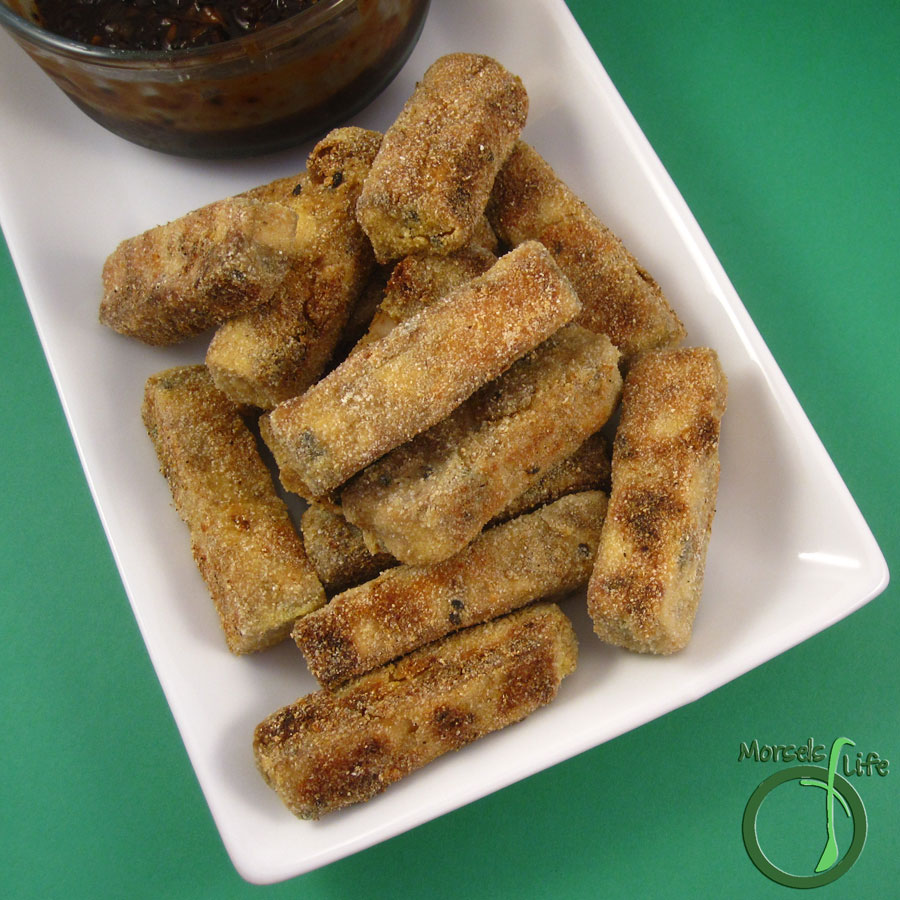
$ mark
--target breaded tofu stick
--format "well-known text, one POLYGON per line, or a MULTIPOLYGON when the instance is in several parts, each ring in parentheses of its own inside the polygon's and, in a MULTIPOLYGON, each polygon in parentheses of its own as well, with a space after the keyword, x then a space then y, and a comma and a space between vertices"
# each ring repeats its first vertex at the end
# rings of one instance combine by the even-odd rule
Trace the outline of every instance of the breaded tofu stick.
POLYGON ((487 219, 482 216, 469 243, 457 250, 445 255, 427 253, 408 255, 392 266, 379 305, 370 318, 367 330, 353 349, 354 352, 367 344, 384 336, 395 326, 471 278, 484 274, 497 260, 498 241, 487 219))
POLYGON ((314 676, 326 687, 332 687, 440 638, 453 631, 505 614, 538 599, 560 595, 586 584, 591 574, 608 497, 600 492, 585 492, 568 496, 488 530, 458 554, 437 564, 421 566, 402 565, 385 571, 375 579, 337 595, 325 607, 297 621, 292 634, 314 676))
POLYGON ((704 348, 649 352, 634 363, 626 378, 620 424, 614 441, 610 505, 602 532, 600 548, 588 592, 588 606, 597 633, 604 641, 640 652, 667 654, 682 649, 688 643, 701 593, 707 547, 714 513, 719 473, 718 444, 721 418, 726 404, 727 381, 714 351, 704 348))
POLYGON ((283 486, 311 500, 326 495, 368 464, 442 419, 473 393, 576 316, 581 307, 576 296, 542 245, 529 241, 500 259, 485 275, 467 282, 349 358, 340 366, 300 396, 279 405, 261 423, 262 432, 280 468, 283 486))
POLYGON ((578 648, 571 622, 557 605, 542 602, 488 623, 469 628, 358 679, 335 691, 319 690, 272 714, 255 728, 253 747, 259 771, 294 815, 314 820, 327 812, 371 799, 391 784, 445 753, 522 719, 554 699, 563 678, 575 670, 578 648))
POLYGON ((497 258, 492 251, 479 246, 468 246, 447 255, 417 254, 407 256, 395 266, 385 288, 384 296, 373 317, 367 332, 356 346, 354 352, 372 341, 383 337, 398 324, 430 305, 466 281, 483 274, 495 263, 497 258))
POLYGON ((295 175, 282 178, 206 206, 164 225, 122 242, 106 261, 103 272, 104 294, 100 309, 100 321, 116 330, 152 344, 171 344, 185 339, 242 312, 267 303, 289 268, 296 228, 296 217, 291 215, 289 198, 300 177, 295 175), (286 210, 272 210, 271 203, 290 207, 286 210))
POLYGON ((326 602, 323 589, 311 567, 282 500, 277 496, 270 474, 259 455, 254 438, 232 402, 216 389, 203 365, 173 368, 148 378, 141 415, 156 448, 162 471, 169 483, 177 511, 189 527, 194 557, 211 592, 230 650, 238 654, 263 649, 284 639, 294 620, 326 602))
POLYGON ((356 221, 353 211, 364 179, 382 139, 379 133, 359 128, 338 128, 329 133, 313 150, 308 159, 306 177, 289 180, 283 202, 297 213, 297 231, 291 266, 272 300, 266 305, 225 322, 214 335, 205 358, 216 385, 237 403, 268 409, 302 392, 321 375, 336 347, 352 309, 367 282, 374 262, 369 242, 356 221))
POLYGON ((391 265, 375 265, 365 285, 350 310, 347 322, 342 331, 334 352, 326 368, 326 372, 336 368, 366 336, 384 298, 385 289, 392 270, 391 265))
POLYGON ((346 518, 362 530, 370 547, 385 550, 403 562, 416 565, 437 562, 459 552, 493 518, 537 481, 546 469, 571 456, 586 439, 605 424, 618 403, 622 382, 618 367, 619 353, 607 338, 571 323, 511 366, 501 377, 483 387, 440 423, 387 454, 355 477, 341 492, 341 508, 346 518))
POLYGON ((537 239, 547 246, 575 289, 583 306, 578 322, 591 330, 607 334, 622 353, 624 363, 639 351, 676 345, 684 338, 685 330, 657 283, 627 250, 622 243, 561 180, 546 161, 528 144, 519 140, 497 177, 488 209, 488 216, 499 238, 514 246, 525 240, 537 239))
POLYGON ((372 242, 378 261, 383 262, 417 252, 448 253, 467 244, 485 208, 494 179, 526 121, 528 102, 523 82, 490 57, 467 53, 454 53, 440 58, 430 66, 386 135, 359 201, 356 215, 372 242))
POLYGON ((601 490, 608 493, 610 489, 610 461, 608 445, 603 435, 598 433, 591 436, 570 456, 544 470, 538 481, 516 498, 488 523, 487 528, 570 494, 586 491, 601 490))
POLYGON ((103 293, 99 311, 99 322, 121 333, 154 345, 172 344, 199 333, 235 315, 268 302, 289 269, 298 216, 286 207, 253 199, 229 198, 198 209, 176 220, 123 241, 107 259, 102 271, 103 293))
POLYGON ((375 577, 387 568, 397 565, 397 561, 387 553, 370 553, 358 528, 351 524, 339 513, 314 502, 304 512, 301 519, 301 530, 307 554, 319 578, 328 594, 335 594, 375 577))
MULTIPOLYGON (((360 529, 348 522, 340 512, 314 503, 303 513, 301 527, 307 554, 328 594, 335 594, 373 578, 399 561, 386 552, 370 552, 360 529)), ((607 441, 600 433, 590 437, 572 456, 547 469, 537 482, 490 521, 487 527, 499 524, 573 493, 596 490, 609 491, 610 463, 607 441)))

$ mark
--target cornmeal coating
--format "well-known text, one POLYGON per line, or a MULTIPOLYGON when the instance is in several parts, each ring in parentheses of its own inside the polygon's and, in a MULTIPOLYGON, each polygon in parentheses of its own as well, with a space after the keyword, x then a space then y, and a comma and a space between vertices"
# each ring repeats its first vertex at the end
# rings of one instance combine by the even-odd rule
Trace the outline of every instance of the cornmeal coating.
POLYGON ((608 493, 610 489, 610 458, 607 440, 602 434, 597 433, 589 437, 572 455, 545 469, 536 482, 512 501, 488 523, 488 527, 530 511, 572 493, 595 490, 601 490, 608 493))
POLYGON ((481 386, 491 380, 573 318, 581 308, 578 299, 545 248, 537 242, 527 242, 504 256, 483 276, 471 280, 392 329, 387 335, 363 348, 303 394, 276 407, 261 423, 261 430, 279 466, 283 486, 309 499, 325 496, 371 462, 443 419, 481 386))
MULTIPOLYGON (((297 214, 297 228, 290 268, 270 303, 229 320, 218 329, 209 346, 206 361, 217 386, 238 403, 268 409, 300 393, 321 376, 336 347, 352 310, 369 278, 374 262, 370 244, 356 221, 354 209, 361 188, 381 141, 381 134, 359 128, 335 129, 315 146, 307 162, 306 175, 284 181, 283 203, 297 214)), ((265 195, 274 194, 270 186, 265 195)))
POLYGON ((211 204, 120 243, 106 261, 102 270, 103 294, 99 310, 99 321, 116 331, 154 345, 172 344, 197 334, 237 314, 269 302, 289 267, 297 221, 296 213, 280 205, 247 198, 229 198, 211 204))
POLYGON ((429 254, 415 254, 405 257, 395 266, 385 287, 384 295, 371 321, 368 331, 353 350, 358 350, 363 346, 386 335, 395 326, 436 301, 452 290, 469 280, 485 273, 498 259, 490 249, 471 245, 444 256, 429 254))
POLYGON ((447 254, 422 253, 410 254, 396 263, 386 286, 380 312, 389 318, 391 327, 415 314, 467 280, 483 274, 497 261, 498 242, 486 218, 482 216, 472 238, 464 247, 447 254))
POLYGON ((490 57, 468 53, 456 53, 441 57, 431 65, 387 133, 357 206, 357 216, 372 243, 380 263, 416 252, 449 253, 467 244, 484 210, 497 172, 514 144, 527 118, 528 100, 522 81, 490 57))
POLYGON ((482 528, 553 466, 572 455, 587 438, 605 424, 618 403, 622 382, 618 367, 619 352, 606 337, 571 323, 510 367, 501 377, 483 387, 440 423, 382 457, 354 478, 341 492, 341 507, 346 518, 362 530, 370 547, 385 550, 406 564, 434 563, 461 550, 482 528))
POLYGON ((335 596, 327 606, 296 622, 292 634, 314 676, 326 687, 332 687, 438 639, 455 630, 492 619, 539 599, 560 595, 586 584, 591 574, 608 498, 601 491, 573 494, 485 531, 457 555, 432 565, 393 567, 370 581, 335 596))
POLYGON ((189 528, 194 557, 208 586, 222 623, 229 650, 238 654, 263 649, 286 638, 295 619, 325 604, 325 593, 308 560, 282 500, 277 496, 270 474, 259 455, 254 438, 233 403, 215 387, 204 365, 173 368, 148 378, 141 415, 156 448, 162 471, 169 483, 177 511, 189 528))
POLYGON ((371 799, 389 785, 445 753, 521 720, 556 697, 562 679, 574 671, 577 661, 577 643, 571 623, 557 605, 542 602, 499 619, 461 631, 333 691, 321 689, 271 714, 255 730, 253 746, 258 769, 294 815, 313 820, 328 812, 371 799))
POLYGON ((342 331, 334 352, 326 368, 326 372, 336 368, 354 350, 361 340, 365 340, 374 319, 383 300, 386 287, 392 271, 392 265, 375 265, 365 285, 350 310, 347 322, 342 331))
POLYGON ((591 330, 607 334, 622 353, 624 363, 643 350, 674 346, 684 338, 686 331, 657 283, 627 250, 619 239, 559 178, 547 162, 528 144, 519 140, 497 177, 488 209, 488 216, 499 238, 514 246, 525 240, 536 239, 549 248, 554 258, 571 282, 582 303, 582 312, 577 321, 591 330))
POLYGON ((304 512, 301 519, 301 530, 307 554, 319 578, 328 594, 335 594, 375 577, 386 569, 397 564, 397 560, 386 553, 370 553, 358 528, 347 521, 342 514, 314 502, 304 512))
POLYGON ((715 352, 707 347, 650 352, 636 360, 627 376, 623 394, 621 419, 614 443, 612 463, 612 489, 595 568, 588 590, 588 606, 597 633, 603 640, 635 651, 666 654, 682 649, 688 643, 701 593, 707 547, 714 513, 720 466, 718 448, 721 419, 726 405, 727 382, 715 352))
POLYGON ((169 344, 184 340, 235 315, 269 302, 290 267, 297 221, 285 200, 300 179, 295 174, 203 207, 169 223, 122 242, 107 259, 103 271, 104 294, 100 308, 100 321, 116 330, 152 344, 169 344), (273 209, 272 202, 289 209, 273 209))
MULTIPOLYGON (((335 594, 374 578, 387 568, 398 564, 398 560, 384 551, 370 552, 361 530, 347 521, 339 510, 312 503, 302 516, 301 529, 307 554, 328 594, 335 594)), ((606 439, 599 433, 590 437, 572 456, 549 468, 534 485, 513 501, 488 523, 487 528, 501 523, 572 493, 594 490, 610 491, 610 466, 609 451, 606 439)))

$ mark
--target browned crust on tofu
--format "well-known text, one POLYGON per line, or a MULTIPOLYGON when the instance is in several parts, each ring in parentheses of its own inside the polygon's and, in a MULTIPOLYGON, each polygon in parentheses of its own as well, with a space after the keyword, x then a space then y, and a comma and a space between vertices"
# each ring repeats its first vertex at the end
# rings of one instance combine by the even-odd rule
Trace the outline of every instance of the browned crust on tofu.
POLYGON ((276 407, 268 416, 262 432, 279 465, 283 486, 310 499, 325 496, 371 462, 441 420, 483 384, 487 383, 573 318, 581 308, 576 296, 542 244, 527 242, 500 259, 484 276, 472 279, 356 353, 303 394, 276 407))
POLYGON ((526 121, 528 104, 526 91, 520 79, 490 57, 463 52, 443 56, 431 65, 387 133, 357 206, 358 219, 372 242, 378 261, 383 262, 417 252, 449 253, 467 244, 486 205, 494 179, 526 121))
POLYGON ((401 566, 385 571, 375 579, 339 594, 326 606, 296 623, 292 636, 305 657, 310 670, 323 686, 332 687, 456 630, 502 615, 537 599, 560 595, 588 583, 608 499, 602 492, 585 492, 564 497, 542 508, 485 531, 460 553, 439 563, 422 566, 401 566))
POLYGON ((545 469, 538 481, 516 498, 488 523, 489 527, 573 493, 598 490, 608 493, 610 489, 610 455, 607 439, 598 433, 591 436, 570 456, 558 463, 545 469))
POLYGON ((313 150, 307 162, 308 174, 288 180, 284 186, 295 185, 281 200, 297 214, 296 237, 290 267, 270 303, 224 323, 214 335, 205 360, 218 387, 238 403, 268 409, 300 393, 321 376, 336 347, 353 308, 369 278, 374 261, 369 242, 356 221, 354 209, 364 178, 381 142, 381 134, 358 128, 339 128, 329 133, 313 150))
POLYGON ((142 411, 144 423, 157 451, 162 471, 170 486, 176 510, 188 526, 195 559, 208 586, 222 624, 229 649, 236 654, 255 651, 277 643, 288 634, 294 620, 325 603, 324 591, 307 559, 283 502, 276 494, 271 477, 257 450, 256 443, 234 404, 215 388, 204 366, 184 366, 158 373, 147 380, 142 411))
POLYGON ((121 333, 155 345, 173 344, 199 333, 235 315, 268 302, 288 270, 296 227, 296 214, 283 205, 244 198, 229 198, 198 209, 176 220, 123 241, 107 259, 102 271, 103 293, 99 311, 100 322, 121 333))
POLYGON ((306 176, 304 171, 279 178, 267 183, 256 186, 236 195, 237 199, 253 200, 265 203, 278 203, 292 209, 302 190, 302 183, 306 176))
POLYGON ((328 364, 326 372, 336 368, 367 335, 384 297, 385 289, 392 270, 392 265, 375 265, 365 285, 350 310, 347 322, 342 331, 334 352, 328 364))
POLYGON ((482 275, 495 263, 497 258, 492 251, 480 246, 468 246, 445 256, 415 254, 406 257, 396 264, 385 287, 384 295, 372 319, 368 331, 354 350, 384 336, 395 326, 435 302, 447 293, 472 278, 482 275))
POLYGON ((319 690, 272 714, 255 728, 253 747, 259 771, 292 813, 306 820, 372 798, 392 783, 448 752, 518 721, 555 698, 562 679, 576 669, 577 645, 571 623, 556 605, 541 603, 458 633, 358 679, 335 691, 319 690))
POLYGON ((341 491, 343 514, 365 534, 371 547, 382 548, 406 564, 433 564, 458 552, 512 501, 537 482, 545 470, 572 455, 587 438, 605 424, 618 403, 622 382, 618 367, 619 353, 606 337, 571 323, 512 365, 501 377, 483 387, 440 423, 370 465, 341 491))
POLYGON ((335 594, 375 577, 386 569, 397 564, 397 560, 386 553, 370 553, 360 530, 346 520, 340 513, 313 502, 304 512, 301 519, 301 529, 307 554, 319 578, 328 594, 335 594))
POLYGON ((597 634, 605 641, 637 651, 665 654, 680 650, 689 642, 700 596, 719 477, 718 439, 726 402, 727 382, 715 352, 707 347, 650 352, 636 360, 626 379, 622 403, 622 414, 613 449, 611 498, 595 567, 588 591, 588 605, 597 634))
POLYGON ((488 208, 488 216, 499 237, 513 246, 530 239, 540 240, 547 247, 575 288, 583 307, 577 322, 592 330, 607 334, 622 353, 624 362, 644 350, 674 346, 684 338, 685 330, 657 283, 620 241, 561 180, 546 161, 527 143, 519 141, 498 175, 488 208))
MULTIPOLYGON (((339 510, 314 503, 308 507, 301 520, 301 528, 307 554, 328 594, 336 594, 369 580, 399 562, 387 552, 371 552, 360 529, 348 522, 339 510)), ((570 494, 587 491, 600 490, 608 493, 610 486, 610 460, 608 444, 604 436, 598 433, 592 436, 570 457, 547 469, 537 482, 490 521, 488 528, 538 508, 570 494)))

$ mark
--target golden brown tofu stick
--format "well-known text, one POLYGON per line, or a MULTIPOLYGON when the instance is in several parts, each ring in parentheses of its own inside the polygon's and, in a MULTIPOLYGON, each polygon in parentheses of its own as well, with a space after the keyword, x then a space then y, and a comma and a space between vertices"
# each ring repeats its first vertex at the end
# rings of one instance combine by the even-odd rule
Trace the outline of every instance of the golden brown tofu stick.
POLYGON ((714 513, 719 473, 718 438, 726 402, 727 382, 714 350, 704 348, 648 352, 634 363, 625 381, 620 422, 613 448, 611 498, 588 594, 588 605, 597 634, 605 641, 637 651, 667 654, 681 649, 688 643, 701 593, 707 547, 714 513))
POLYGON ((275 492, 273 481, 257 450, 255 440, 233 404, 215 388, 204 366, 187 366, 167 370, 147 379, 142 415, 172 492, 175 507, 189 527, 194 557, 209 588, 224 630, 227 643, 233 653, 245 653, 271 646, 286 637, 294 620, 325 603, 324 591, 310 565, 284 505, 275 492))
POLYGON ((391 265, 375 265, 365 285, 350 310, 348 320, 341 333, 338 343, 325 371, 335 369, 366 336, 384 298, 385 289, 392 270, 391 265))
POLYGON ((103 293, 99 311, 100 322, 121 333, 155 345, 172 344, 199 333, 239 313, 268 302, 287 272, 293 249, 297 216, 285 206, 244 198, 229 198, 198 209, 176 220, 121 242, 102 267, 103 293))
POLYGON ((370 553, 358 528, 351 524, 339 513, 314 502, 304 512, 301 519, 301 529, 307 554, 327 593, 335 594, 375 577, 386 569, 397 564, 397 560, 386 553, 370 553))
POLYGON ((484 210, 496 175, 526 122, 528 100, 522 81, 489 57, 466 53, 455 53, 439 58, 427 71, 386 135, 356 208, 359 220, 372 242, 378 261, 383 262, 417 252, 448 253, 467 244, 484 210))
POLYGON ((499 237, 513 246, 525 240, 537 239, 547 246, 575 289, 583 306, 578 322, 591 330, 606 334, 621 351, 624 363, 642 350, 672 346, 684 339, 684 328, 656 282, 628 251, 621 242, 559 178, 545 160, 525 142, 519 141, 497 177, 488 209, 488 216, 499 237))
POLYGON ((610 457, 606 439, 599 433, 591 436, 570 456, 545 470, 536 483, 516 498, 488 523, 488 527, 530 511, 567 495, 584 491, 601 490, 608 493, 610 489, 610 457))
POLYGON ((398 324, 435 302, 447 293, 467 281, 483 274, 495 263, 497 258, 492 251, 479 246, 468 246, 447 255, 419 254, 407 256, 396 265, 386 285, 383 298, 373 317, 367 332, 354 349, 356 351, 367 344, 384 336, 398 324))
POLYGON ((500 616, 537 599, 560 595, 588 583, 608 499, 602 492, 585 492, 566 496, 542 508, 485 531, 460 553, 439 563, 422 566, 403 565, 385 571, 375 579, 335 596, 328 605, 297 622, 292 635, 313 674, 324 687, 332 687, 462 628, 500 616))
POLYGON ((606 423, 618 402, 622 383, 618 367, 619 353, 607 338, 571 323, 518 361, 496 380, 483 387, 441 422, 386 455, 358 475, 341 492, 341 508, 347 519, 362 530, 371 548, 384 549, 406 564, 435 563, 460 551, 495 516, 537 481, 546 469, 571 456, 586 439, 606 423))
POLYGON ((253 746, 259 771, 293 814, 313 820, 328 812, 372 798, 394 782, 447 752, 520 720, 556 697, 561 680, 576 669, 577 646, 572 624, 557 605, 541 602, 494 621, 469 628, 356 680, 336 691, 322 690, 302 698, 267 717, 255 730, 253 746))
POLYGON ((329 133, 313 150, 307 162, 307 176, 288 180, 283 201, 297 213, 296 239, 290 269, 269 304, 231 319, 218 329, 208 349, 206 362, 218 387, 238 403, 269 409, 303 391, 321 375, 336 347, 354 305, 363 290, 373 266, 372 250, 354 215, 355 202, 381 140, 381 134, 359 128, 338 128, 329 133))
MULTIPOLYGON (((335 594, 374 578, 384 570, 399 562, 387 552, 370 552, 360 529, 348 522, 339 511, 314 503, 302 514, 301 527, 306 551, 327 593, 335 594)), ((572 456, 547 469, 537 482, 488 523, 489 528, 573 493, 596 490, 609 491, 610 463, 607 442, 602 435, 595 433, 572 456)))
POLYGON ((481 217, 476 233, 464 247, 447 254, 422 253, 410 254, 402 259, 393 267, 382 304, 382 312, 389 317, 391 327, 410 317, 464 282, 485 272, 496 262, 498 246, 496 237, 485 217, 481 217))
MULTIPOLYGON (((301 523, 306 551, 328 593, 336 593, 367 581, 399 561, 384 551, 370 552, 361 530, 347 521, 339 509, 313 503, 304 514, 301 523)), ((535 484, 505 507, 486 527, 497 525, 570 494, 587 491, 600 490, 608 493, 610 488, 610 458, 606 439, 599 433, 592 436, 570 457, 547 469, 535 484)))
POLYGON ((279 465, 283 486, 310 499, 325 496, 369 463, 439 421, 478 389, 573 318, 581 308, 576 296, 544 247, 529 241, 500 259, 486 274, 462 285, 357 353, 299 397, 280 404, 260 423, 263 434, 279 465))

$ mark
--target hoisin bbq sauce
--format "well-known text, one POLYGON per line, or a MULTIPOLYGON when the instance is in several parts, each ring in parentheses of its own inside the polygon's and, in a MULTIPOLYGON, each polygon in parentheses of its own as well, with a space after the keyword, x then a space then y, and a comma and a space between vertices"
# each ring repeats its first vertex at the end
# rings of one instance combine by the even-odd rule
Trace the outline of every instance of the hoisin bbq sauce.
POLYGON ((216 44, 251 34, 296 14, 316 4, 317 0, 218 0, 214 2, 200 2, 196 0, 35 0, 36 22, 47 30, 81 43, 117 49, 140 51, 156 51, 179 50, 216 44))

